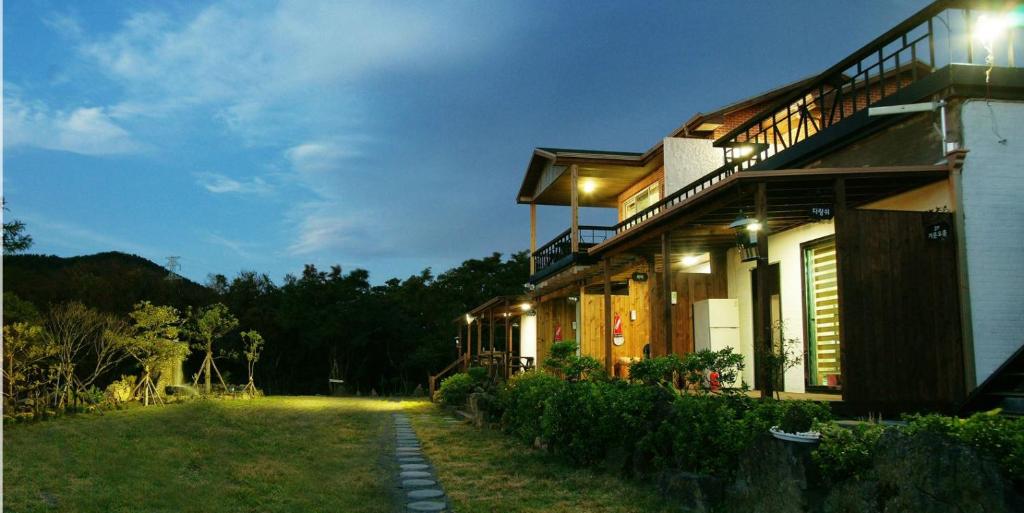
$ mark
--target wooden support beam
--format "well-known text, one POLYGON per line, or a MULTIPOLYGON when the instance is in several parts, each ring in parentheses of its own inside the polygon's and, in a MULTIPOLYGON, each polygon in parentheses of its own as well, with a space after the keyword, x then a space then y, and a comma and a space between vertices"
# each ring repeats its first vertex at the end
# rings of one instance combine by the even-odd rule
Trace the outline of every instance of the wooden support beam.
POLYGON ((579 252, 579 213, 578 166, 574 164, 570 166, 571 182, 570 186, 571 196, 571 228, 570 232, 571 240, 571 252, 574 254, 579 252))
POLYGON ((672 341, 673 337, 673 311, 671 299, 672 285, 670 238, 670 232, 665 231, 661 235, 661 252, 663 264, 663 268, 661 288, 662 298, 662 341, 665 352, 664 354, 668 355, 673 353, 672 341))
POLYGON ((603 286, 604 320, 604 340, 605 362, 605 369, 610 377, 613 373, 612 334, 612 309, 611 286, 611 268, 609 259, 603 259, 602 261, 604 280, 603 286))
POLYGON ((647 344, 648 352, 649 356, 655 356, 654 344, 658 337, 658 323, 659 315, 658 302, 660 298, 660 286, 655 269, 655 260, 654 255, 648 255, 646 259, 647 269, 649 280, 649 288, 648 292, 649 310, 648 318, 649 326, 649 332, 647 344))
POLYGON ((482 351, 482 341, 483 337, 482 328, 482 319, 478 317, 478 318, 473 321, 477 323, 477 338, 476 342, 477 348, 477 355, 478 359, 482 351))
POLYGON ((762 356, 756 364, 760 373, 759 386, 762 398, 770 398, 774 391, 773 374, 770 370, 764 357, 773 353, 771 318, 771 309, 769 285, 769 273, 770 267, 768 259, 767 184, 763 182, 757 184, 755 195, 755 217, 763 226, 757 238, 758 259, 756 264, 757 294, 756 299, 757 303, 755 323, 755 347, 759 347, 762 356))
POLYGON ((537 248, 536 243, 536 226, 537 216, 535 203, 530 203, 530 274, 531 276, 536 273, 536 264, 534 254, 537 248))
POLYGON ((494 343, 494 328, 493 309, 489 307, 488 312, 488 320, 489 342, 489 350, 492 354, 495 348, 494 343))

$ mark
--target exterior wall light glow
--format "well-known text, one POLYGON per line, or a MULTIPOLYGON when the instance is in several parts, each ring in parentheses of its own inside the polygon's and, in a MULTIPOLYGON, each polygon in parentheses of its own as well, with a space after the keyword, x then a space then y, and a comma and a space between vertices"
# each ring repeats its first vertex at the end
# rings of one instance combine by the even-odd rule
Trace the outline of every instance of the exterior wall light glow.
POLYGON ((990 46, 994 41, 1005 33, 1009 27, 1013 26, 1013 22, 1009 15, 994 15, 982 14, 977 20, 973 28, 973 34, 978 40, 990 46))
POLYGON ((465 320, 467 325, 472 324, 472 323, 474 319, 471 315, 467 314, 465 316, 465 320))
POLYGON ((530 303, 525 302, 521 304, 520 303, 519 307, 522 311, 526 312, 531 310, 532 306, 530 303))
POLYGON ((596 188, 596 183, 591 180, 586 180, 581 185, 582 192, 589 194, 593 192, 596 188))
POLYGON ((689 267, 693 266, 700 262, 700 257, 693 255, 687 255, 683 256, 681 262, 683 266, 689 267))
POLYGON ((762 230, 762 225, 760 221, 756 219, 747 217, 741 212, 734 222, 729 225, 735 231, 737 243, 737 247, 741 256, 741 261, 745 262, 750 261, 755 261, 762 257, 758 254, 758 233, 762 230))

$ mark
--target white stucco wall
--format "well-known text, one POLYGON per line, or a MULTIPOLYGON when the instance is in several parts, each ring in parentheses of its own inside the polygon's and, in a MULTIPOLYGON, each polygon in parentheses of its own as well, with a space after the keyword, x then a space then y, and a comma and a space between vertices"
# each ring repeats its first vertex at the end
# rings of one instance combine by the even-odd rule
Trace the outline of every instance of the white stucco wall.
POLYGON ((693 182, 698 178, 707 174, 719 167, 724 163, 722 150, 712 146, 713 140, 668 137, 663 140, 664 156, 665 186, 665 195, 670 194, 693 182))
MULTIPOLYGON (((821 222, 802 226, 769 236, 769 264, 779 264, 782 320, 785 328, 784 338, 796 340, 793 350, 800 355, 804 350, 804 306, 800 244, 834 234, 833 222, 821 222)), ((728 289, 729 297, 739 299, 741 351, 747 362, 742 378, 750 385, 754 384, 753 345, 753 323, 751 271, 755 266, 755 262, 741 262, 737 251, 731 248, 727 255, 728 289)), ((805 388, 804 363, 801 359, 801 363, 786 372, 784 382, 785 392, 803 392, 805 388)))
POLYGON ((963 210, 968 282, 969 286, 976 375, 979 385, 1024 343, 1024 103, 971 100, 962 105, 961 117, 964 147, 969 150, 963 169, 961 204, 963 210), (1005 139, 1005 143, 999 143, 1000 136, 1005 139))
POLYGON ((537 315, 522 315, 520 318, 520 357, 533 357, 535 360, 535 365, 540 363, 536 361, 537 355, 537 315))

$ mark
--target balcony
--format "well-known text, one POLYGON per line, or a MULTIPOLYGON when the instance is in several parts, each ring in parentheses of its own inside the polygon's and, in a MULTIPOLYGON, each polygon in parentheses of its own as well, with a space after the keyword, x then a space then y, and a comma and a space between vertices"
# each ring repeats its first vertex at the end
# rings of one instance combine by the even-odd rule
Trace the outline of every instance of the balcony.
POLYGON ((998 97, 1007 86, 1021 87, 1024 76, 1014 62, 1014 41, 1024 41, 1020 26, 1009 24, 999 26, 1005 33, 984 35, 1004 13, 972 11, 971 6, 980 3, 963 0, 946 0, 933 3, 786 96, 714 142, 723 149, 723 165, 644 210, 612 227, 616 235, 635 229, 675 206, 682 204, 736 173, 798 166, 839 143, 848 143, 901 118, 893 115, 884 120, 867 117, 869 107, 918 102, 940 97, 954 85, 961 96, 998 97))
POLYGON ((581 225, 578 230, 578 251, 574 253, 572 249, 572 241, 571 228, 566 230, 538 249, 532 255, 535 262, 535 272, 530 278, 530 283, 537 283, 560 270, 572 265, 583 265, 591 263, 585 250, 602 242, 615 233, 614 227, 581 225))

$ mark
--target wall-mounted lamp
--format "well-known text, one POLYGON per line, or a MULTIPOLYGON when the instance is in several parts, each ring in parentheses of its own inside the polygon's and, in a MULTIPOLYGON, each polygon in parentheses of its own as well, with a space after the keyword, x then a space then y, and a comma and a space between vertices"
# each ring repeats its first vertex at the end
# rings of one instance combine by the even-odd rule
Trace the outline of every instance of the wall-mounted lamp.
POLYGON ((735 231, 737 240, 737 246, 741 256, 741 261, 745 262, 758 260, 760 257, 757 246, 758 242, 758 233, 762 228, 762 224, 758 219, 746 217, 741 211, 735 221, 729 225, 735 231))
POLYGON ((695 265, 700 262, 700 257, 695 255, 684 255, 681 260, 682 265, 686 267, 690 267, 695 265))
POLYGON ((532 305, 528 302, 524 302, 519 305, 519 307, 522 311, 527 312, 531 310, 532 309, 532 305))
POLYGON ((469 313, 465 314, 465 321, 467 325, 471 325, 474 320, 474 319, 469 313))

